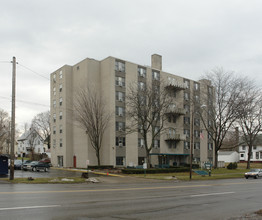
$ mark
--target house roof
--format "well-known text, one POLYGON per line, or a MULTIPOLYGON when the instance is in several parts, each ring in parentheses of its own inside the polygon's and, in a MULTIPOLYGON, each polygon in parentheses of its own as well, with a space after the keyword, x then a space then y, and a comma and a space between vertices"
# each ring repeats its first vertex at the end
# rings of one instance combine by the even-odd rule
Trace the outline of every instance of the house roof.
POLYGON ((22 134, 17 140, 18 141, 20 141, 27 140, 29 136, 32 132, 36 132, 37 135, 42 139, 43 139, 35 129, 30 128, 30 129, 22 134))
POLYGON ((218 155, 230 155, 236 152, 237 151, 220 151, 219 150, 218 155))

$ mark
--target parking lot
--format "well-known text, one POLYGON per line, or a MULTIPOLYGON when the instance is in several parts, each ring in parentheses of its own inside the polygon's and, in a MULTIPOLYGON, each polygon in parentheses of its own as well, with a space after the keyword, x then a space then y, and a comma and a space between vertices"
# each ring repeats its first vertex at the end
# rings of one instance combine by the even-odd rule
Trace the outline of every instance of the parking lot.
POLYGON ((65 177, 81 177, 81 172, 68 171, 60 169, 50 168, 48 172, 44 172, 42 171, 38 172, 28 171, 19 170, 15 170, 14 175, 15 178, 28 178, 26 177, 40 178, 65 177))

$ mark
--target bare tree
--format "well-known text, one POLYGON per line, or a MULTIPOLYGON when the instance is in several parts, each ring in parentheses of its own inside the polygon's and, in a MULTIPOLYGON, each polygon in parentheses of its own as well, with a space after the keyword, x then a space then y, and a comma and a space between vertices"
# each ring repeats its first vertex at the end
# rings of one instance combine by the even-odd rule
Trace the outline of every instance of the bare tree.
POLYGON ((47 143, 48 147, 49 150, 50 148, 50 131, 51 133, 50 124, 50 111, 46 111, 38 114, 33 118, 32 123, 32 127, 37 130, 39 134, 41 134, 44 139, 47 143))
POLYGON ((238 119, 237 121, 240 127, 241 128, 243 141, 247 144, 248 148, 248 154, 247 169, 250 169, 250 161, 252 153, 252 148, 254 145, 258 134, 261 130, 262 126, 262 99, 261 90, 254 85, 254 82, 250 81, 248 85, 243 89, 242 94, 242 101, 241 108, 239 108, 238 115, 238 119))
POLYGON ((8 147, 4 152, 4 145, 7 144, 9 136, 10 136, 10 118, 7 112, 6 112, 2 109, 0 109, 0 153, 8 153, 8 147))
POLYGON ((139 132, 144 140, 144 145, 146 153, 148 167, 151 165, 150 153, 154 145, 154 142, 161 132, 165 130, 164 123, 167 119, 166 114, 170 108, 171 98, 168 91, 165 87, 165 83, 163 81, 153 80, 152 83, 144 84, 142 87, 141 84, 131 84, 128 89, 126 99, 126 114, 131 124, 127 126, 126 131, 128 133, 139 132))
POLYGON ((222 68, 215 68, 215 69, 205 74, 203 78, 208 80, 211 85, 214 89, 208 89, 204 100, 208 100, 207 102, 203 102, 205 107, 201 108, 199 112, 201 113, 202 122, 210 137, 214 143, 215 157, 214 166, 216 169, 218 162, 218 153, 228 132, 237 118, 237 113, 241 106, 240 102, 242 101, 241 98, 242 91, 246 84, 247 80, 241 77, 237 76, 232 72, 227 72, 222 68), (212 102, 213 99, 216 102, 212 102))
POLYGON ((28 131, 29 133, 27 138, 29 147, 29 149, 31 156, 31 160, 36 160, 35 153, 35 148, 37 136, 37 133, 35 129, 31 127, 29 131, 28 131))
POLYGON ((97 162, 99 167, 101 165, 100 158, 100 151, 102 144, 104 133, 109 123, 110 119, 112 115, 106 108, 105 103, 100 95, 90 88, 88 88, 79 90, 75 97, 74 108, 75 119, 86 132, 89 138, 91 145, 96 152, 97 162))

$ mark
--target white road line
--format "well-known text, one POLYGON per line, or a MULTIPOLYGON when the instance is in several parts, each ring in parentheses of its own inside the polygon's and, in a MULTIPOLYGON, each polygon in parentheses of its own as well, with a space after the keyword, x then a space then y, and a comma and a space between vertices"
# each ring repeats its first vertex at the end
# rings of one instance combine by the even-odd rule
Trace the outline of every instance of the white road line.
POLYGON ((49 205, 47 206, 35 206, 21 207, 14 207, 4 208, 0 208, 0 211, 11 210, 15 210, 26 209, 30 209, 43 208, 47 208, 58 207, 62 205, 49 205))
POLYGON ((220 193, 216 193, 204 194, 192 195, 189 197, 200 197, 207 196, 218 195, 233 194, 236 192, 222 192, 220 193))

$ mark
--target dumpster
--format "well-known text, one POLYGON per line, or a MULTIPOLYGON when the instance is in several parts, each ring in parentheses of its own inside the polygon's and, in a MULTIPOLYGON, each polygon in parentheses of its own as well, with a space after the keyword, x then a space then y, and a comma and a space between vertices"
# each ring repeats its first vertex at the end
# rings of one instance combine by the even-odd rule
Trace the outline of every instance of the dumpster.
POLYGON ((3 155, 0 155, 0 175, 8 175, 8 157, 3 155))

